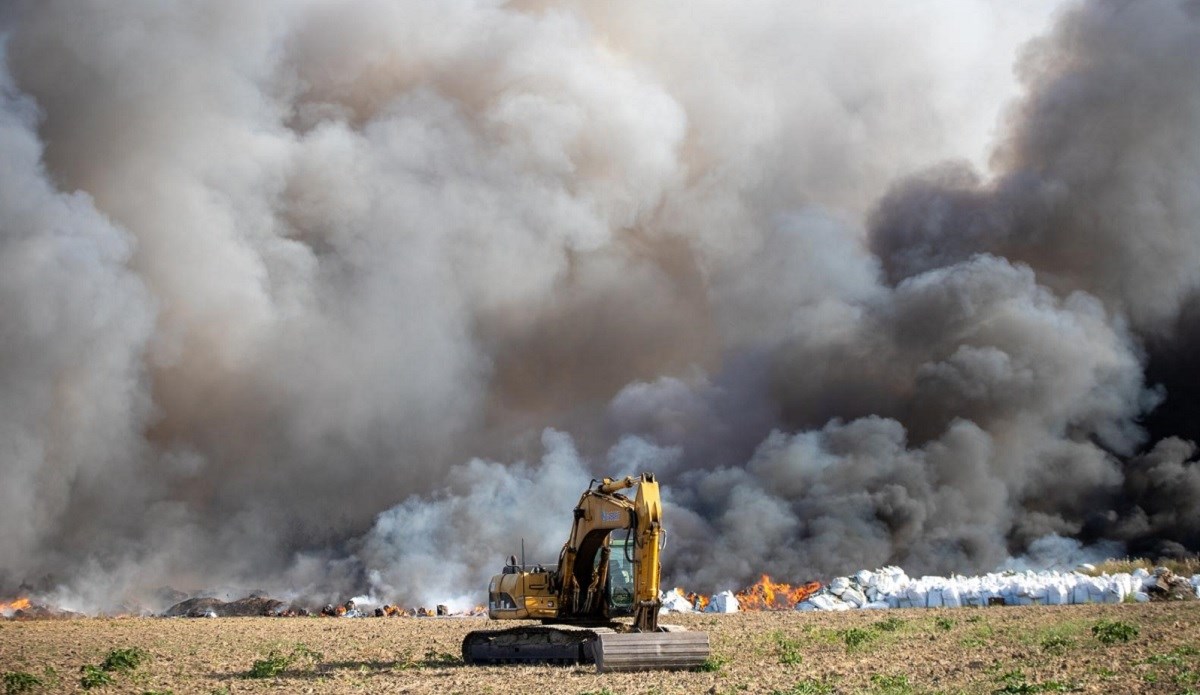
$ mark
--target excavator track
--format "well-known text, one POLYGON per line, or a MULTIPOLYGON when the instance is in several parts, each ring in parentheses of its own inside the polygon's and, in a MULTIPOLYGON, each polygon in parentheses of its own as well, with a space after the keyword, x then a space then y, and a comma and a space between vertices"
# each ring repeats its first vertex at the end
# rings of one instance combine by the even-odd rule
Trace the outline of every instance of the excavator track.
POLYGON ((548 626, 526 626, 497 630, 481 630, 468 633, 462 642, 462 654, 465 664, 520 664, 524 663, 561 664, 595 663, 592 648, 601 632, 614 633, 611 628, 588 628, 566 625, 548 626))
POLYGON ((546 625, 470 632, 463 640, 462 655, 466 664, 595 664, 600 672, 698 668, 707 660, 710 652, 708 634, 677 629, 652 633, 620 632, 604 627, 583 627, 567 625, 546 625))

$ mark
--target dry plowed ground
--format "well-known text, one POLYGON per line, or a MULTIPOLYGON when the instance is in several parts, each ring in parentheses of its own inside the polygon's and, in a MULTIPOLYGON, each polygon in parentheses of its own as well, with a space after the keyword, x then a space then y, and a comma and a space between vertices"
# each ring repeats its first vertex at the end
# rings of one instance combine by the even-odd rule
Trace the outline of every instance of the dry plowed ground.
POLYGON ((460 641, 467 631, 497 625, 478 618, 367 618, 84 619, 55 621, 0 621, 0 687, 29 685, 29 692, 80 692, 80 668, 101 663, 110 650, 138 647, 147 657, 133 670, 111 672, 112 683, 92 692, 275 693, 798 693, 1032 693, 1036 692, 1171 693, 1200 692, 1200 602, 1098 606, 1024 607, 805 614, 793 612, 671 616, 669 621, 710 633, 714 656, 704 671, 598 674, 590 667, 467 667, 458 659, 460 641), (257 660, 259 673, 282 672, 262 678, 248 677, 257 660))

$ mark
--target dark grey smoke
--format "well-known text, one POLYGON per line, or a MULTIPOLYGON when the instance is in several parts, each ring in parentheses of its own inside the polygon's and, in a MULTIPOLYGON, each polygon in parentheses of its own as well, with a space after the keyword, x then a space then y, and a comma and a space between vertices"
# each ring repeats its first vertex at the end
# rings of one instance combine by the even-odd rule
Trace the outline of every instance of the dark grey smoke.
POLYGON ((1184 0, 1064 3, 944 0, 911 7, 873 3, 615 3, 386 0, 170 3, 136 0, 108 6, 26 0, 0 8, 0 474, 0 595, 23 584, 72 608, 109 609, 154 587, 255 589, 322 602, 364 592, 389 602, 477 602, 489 573, 524 540, 532 560, 553 562, 575 498, 593 476, 657 470, 668 491, 668 580, 708 589, 742 584, 765 572, 796 581, 891 562, 914 572, 992 569, 1011 559, 1116 549, 1178 553, 1200 550, 1193 448, 1170 425, 1200 323, 1188 318, 1200 276, 1200 14, 1184 0))

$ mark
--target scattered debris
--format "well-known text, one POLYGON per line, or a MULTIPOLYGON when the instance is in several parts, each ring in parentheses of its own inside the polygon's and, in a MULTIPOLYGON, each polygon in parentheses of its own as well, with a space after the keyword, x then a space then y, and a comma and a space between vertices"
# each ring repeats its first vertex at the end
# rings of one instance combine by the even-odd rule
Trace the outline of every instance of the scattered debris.
POLYGON ((1153 574, 1146 577, 1143 586, 1151 601, 1182 600, 1194 600, 1200 597, 1200 575, 1195 575, 1190 579, 1177 575, 1165 567, 1157 567, 1153 574))

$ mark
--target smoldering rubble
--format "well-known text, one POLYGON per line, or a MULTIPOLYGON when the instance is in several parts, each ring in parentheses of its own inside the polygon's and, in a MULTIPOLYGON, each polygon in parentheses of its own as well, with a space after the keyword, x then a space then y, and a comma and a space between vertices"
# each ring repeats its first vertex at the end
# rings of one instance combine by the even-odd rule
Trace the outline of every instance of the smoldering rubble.
POLYGON ((1200 5, 1191 0, 936 3, 883 9, 876 3, 698 4, 381 0, 78 4, 62 0, 16 0, 0 9, 0 541, 0 597, 31 594, 69 610, 104 611, 151 586, 261 588, 282 600, 320 605, 363 594, 382 604, 474 606, 499 562, 523 543, 531 561, 554 562, 572 504, 591 478, 653 469, 667 496, 666 577, 704 592, 746 586, 765 573, 799 582, 894 564, 914 575, 990 571, 1052 537, 1111 552, 1172 556, 1200 551, 1200 479, 1191 404, 1200 277, 1200 5))

